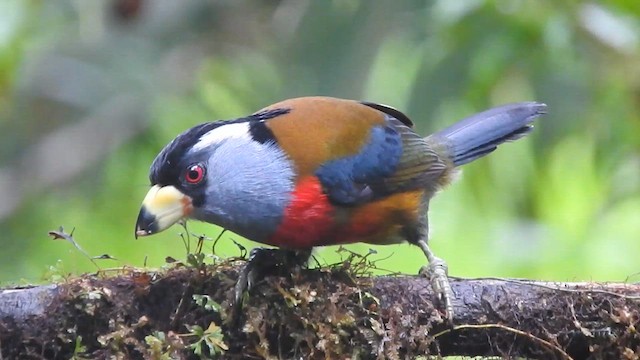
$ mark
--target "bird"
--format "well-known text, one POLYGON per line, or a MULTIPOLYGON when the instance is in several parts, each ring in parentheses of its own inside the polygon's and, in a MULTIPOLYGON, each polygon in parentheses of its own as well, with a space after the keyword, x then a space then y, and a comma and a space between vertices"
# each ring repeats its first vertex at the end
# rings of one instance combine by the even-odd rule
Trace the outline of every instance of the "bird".
POLYGON ((448 277, 448 267, 445 261, 435 255, 428 244, 429 236, 428 210, 431 198, 456 178, 460 166, 489 154, 504 142, 516 140, 531 132, 534 120, 546 112, 546 104, 531 101, 502 105, 470 116, 426 137, 417 134, 409 117, 395 108, 377 103, 319 96, 288 99, 266 107, 250 115, 230 120, 206 122, 187 129, 163 148, 151 164, 149 175, 151 186, 143 201, 135 226, 135 238, 155 234, 184 219, 193 219, 217 225, 256 242, 275 247, 253 249, 235 287, 235 301, 240 304, 244 292, 269 268, 285 268, 306 263, 314 247, 354 243, 385 245, 407 242, 416 246, 425 254, 428 264, 420 270, 428 277, 448 320, 453 323, 453 293, 448 277))

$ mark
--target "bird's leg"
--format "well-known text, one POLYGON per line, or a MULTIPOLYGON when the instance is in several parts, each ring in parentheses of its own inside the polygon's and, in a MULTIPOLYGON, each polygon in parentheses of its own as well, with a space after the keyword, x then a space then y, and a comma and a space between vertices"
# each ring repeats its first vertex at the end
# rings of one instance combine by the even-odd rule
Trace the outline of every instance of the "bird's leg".
POLYGON ((450 324, 453 324, 453 309, 452 300, 454 296, 448 277, 448 266, 444 260, 434 255, 432 251, 425 240, 421 239, 416 242, 427 258, 428 262, 428 266, 423 266, 420 270, 420 274, 423 274, 429 277, 432 287, 440 302, 444 307, 446 312, 446 316, 450 324))
POLYGON ((235 300, 234 298, 237 316, 242 307, 242 299, 245 291, 250 290, 256 282, 268 275, 276 275, 283 276, 292 272, 290 271, 297 266, 302 266, 306 264, 311 254, 311 249, 305 250, 293 250, 262 248, 255 248, 250 252, 249 259, 241 271, 235 287, 235 300))
POLYGON ((428 219, 429 201, 432 194, 428 192, 423 197, 420 210, 421 215, 418 222, 404 229, 407 240, 411 243, 419 247, 427 258, 428 264, 420 269, 420 274, 427 276, 430 280, 432 288, 440 303, 444 308, 446 317, 450 325, 453 324, 453 308, 452 299, 455 297, 448 278, 448 267, 445 261, 434 254, 428 244, 429 223, 428 219))

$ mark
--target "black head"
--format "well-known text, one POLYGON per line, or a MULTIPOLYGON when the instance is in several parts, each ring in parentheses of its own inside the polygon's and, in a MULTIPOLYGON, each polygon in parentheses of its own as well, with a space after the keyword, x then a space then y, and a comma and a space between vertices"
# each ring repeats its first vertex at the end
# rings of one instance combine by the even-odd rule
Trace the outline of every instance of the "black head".
POLYGON ((179 135, 163 148, 154 160, 150 168, 149 178, 152 185, 158 185, 162 186, 171 185, 178 185, 180 176, 183 170, 185 160, 184 158, 188 151, 197 143, 201 136, 227 122, 220 122, 212 122, 200 124, 189 129, 179 135))

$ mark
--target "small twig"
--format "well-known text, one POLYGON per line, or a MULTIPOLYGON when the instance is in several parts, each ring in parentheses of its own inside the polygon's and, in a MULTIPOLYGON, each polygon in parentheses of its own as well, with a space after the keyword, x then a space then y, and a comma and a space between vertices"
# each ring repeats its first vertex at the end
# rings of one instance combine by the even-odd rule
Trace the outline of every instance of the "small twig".
POLYGON ((233 239, 230 240, 239 248, 240 252, 240 257, 241 259, 245 259, 247 254, 248 254, 248 250, 241 244, 235 240, 233 239))
POLYGON ((635 272, 637 273, 633 273, 627 276, 624 281, 625 283, 629 283, 631 280, 631 278, 635 277, 640 275, 640 272, 635 272))
MULTIPOLYGON (((51 235, 53 240, 65 240, 72 244, 75 248, 94 264, 99 271, 100 267, 96 262, 93 257, 88 254, 77 242, 73 237, 73 234, 75 230, 75 226, 70 233, 65 233, 63 226, 60 226, 58 230, 53 230, 48 232, 49 237, 51 235)), ((101 256, 109 256, 106 254, 101 256)))
POLYGON ((190 238, 189 234, 190 234, 187 227, 187 222, 183 219, 180 223, 184 230, 184 233, 179 234, 182 240, 186 250, 187 255, 191 253, 190 248, 190 238))
POLYGON ((583 326, 582 325, 576 316, 574 302, 570 299, 568 299, 567 304, 570 310, 571 315, 573 319, 574 325, 582 334, 588 337, 594 337, 594 336, 591 331, 583 326))
MULTIPOLYGON (((279 325, 278 336, 278 353, 279 359, 284 359, 284 357, 282 351, 283 346, 282 345, 282 341, 283 325, 281 324, 279 325)), ((0 360, 2 360, 1 358, 0 360)))
POLYGON ((104 254, 100 255, 91 257, 92 259, 101 260, 118 260, 118 259, 108 254, 104 254))
MULTIPOLYGON (((373 260, 366 259, 371 255, 376 254, 375 250, 371 249, 365 256, 354 251, 341 246, 334 252, 340 254, 341 258, 338 262, 325 265, 330 268, 340 266, 350 262, 350 266, 355 264, 354 268, 361 268, 362 266, 357 265, 362 265, 363 261, 367 261, 370 268, 379 271, 388 273, 390 275, 400 275, 401 273, 397 271, 390 270, 385 268, 378 267, 377 264, 378 262, 386 260, 393 256, 394 253, 382 258, 373 260), (342 252, 348 253, 348 256, 346 258, 342 256, 342 252), (354 262, 355 258, 359 258, 358 262, 354 262)), ((358 276, 366 275, 366 270, 361 274, 354 271, 355 275, 358 276)), ((322 265, 316 260, 318 267, 322 267, 322 265)))
POLYGON ((191 284, 189 284, 184 288, 183 294, 177 307, 172 317, 171 318, 170 323, 172 328, 176 328, 184 313, 186 313, 188 305, 192 298, 193 294, 193 290, 191 284))
POLYGON ((210 238, 204 234, 198 235, 197 235, 193 233, 190 234, 198 239, 196 250, 195 253, 198 254, 202 252, 203 245, 205 240, 211 240, 211 238, 210 238))
POLYGON ((221 238, 223 234, 228 230, 224 228, 223 228, 221 232, 219 234, 214 241, 212 246, 212 250, 211 250, 213 255, 215 255, 215 248, 218 242, 221 238))
POLYGON ((459 325, 454 327, 450 329, 447 329, 433 335, 434 339, 457 330, 472 329, 488 329, 495 328, 505 330, 521 336, 523 336, 535 342, 537 342, 547 347, 552 350, 556 351, 561 354, 563 358, 569 360, 573 360, 573 358, 558 346, 548 341, 526 332, 507 326, 499 324, 468 324, 466 325, 459 325))

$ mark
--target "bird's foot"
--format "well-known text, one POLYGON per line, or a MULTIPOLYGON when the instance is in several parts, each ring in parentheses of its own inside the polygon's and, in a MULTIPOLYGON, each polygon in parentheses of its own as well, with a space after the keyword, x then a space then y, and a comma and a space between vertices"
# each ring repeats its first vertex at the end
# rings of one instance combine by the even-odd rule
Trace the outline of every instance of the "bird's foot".
POLYGON ((432 253, 426 242, 420 241, 418 244, 425 253, 429 263, 421 268, 419 273, 429 278, 433 290, 437 297, 438 301, 444 308, 446 317, 450 325, 453 324, 454 311, 453 310, 453 301, 454 295, 448 276, 448 267, 445 261, 432 253))
POLYGON ((291 273, 292 269, 297 266, 305 265, 312 251, 304 250, 297 251, 280 249, 260 248, 255 248, 251 251, 247 261, 240 273, 235 287, 234 302, 234 320, 239 319, 244 293, 251 290, 256 283, 263 278, 269 275, 284 276, 291 273))
POLYGON ((447 265, 441 258, 435 258, 435 261, 431 262, 427 265, 422 267, 420 270, 420 274, 429 278, 432 288, 438 299, 439 303, 443 305, 447 319, 452 325, 453 321, 453 307, 452 300, 454 297, 453 292, 448 277, 448 270, 447 265))

